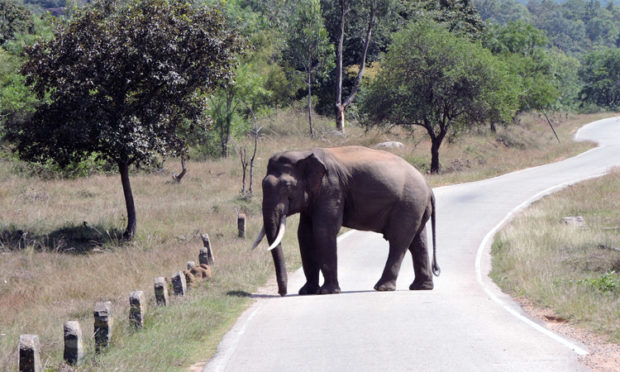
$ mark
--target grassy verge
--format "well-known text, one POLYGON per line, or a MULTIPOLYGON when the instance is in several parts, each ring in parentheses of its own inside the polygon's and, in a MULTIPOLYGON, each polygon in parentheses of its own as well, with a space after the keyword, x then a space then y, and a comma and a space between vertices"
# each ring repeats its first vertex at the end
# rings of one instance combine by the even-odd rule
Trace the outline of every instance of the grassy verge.
POLYGON ((594 331, 613 342, 620 342, 620 170, 616 170, 610 175, 573 186, 542 200, 524 212, 497 236, 492 248, 493 266, 491 277, 504 291, 515 296, 526 297, 540 307, 552 309, 561 318, 594 331), (583 227, 570 226, 560 221, 564 216, 583 216, 587 225, 583 227))
MULTIPOLYGON (((100 175, 72 180, 45 180, 15 172, 13 163, 0 160, 0 361, 0 370, 15 370, 17 365, 16 345, 20 334, 33 333, 40 335, 43 360, 49 370, 62 370, 62 324, 68 320, 80 320, 88 353, 85 370, 178 370, 212 356, 222 335, 252 300, 247 296, 273 276, 271 256, 263 250, 249 251, 251 240, 261 227, 260 182, 270 155, 280 150, 353 144, 372 146, 384 140, 397 140, 405 143, 405 148, 396 152, 423 170, 428 168, 430 144, 421 131, 410 132, 399 128, 383 131, 349 127, 345 136, 333 136, 333 125, 324 118, 314 118, 319 136, 313 140, 307 137, 306 115, 293 109, 282 112, 260 123, 264 128, 256 164, 255 197, 240 197, 242 171, 237 158, 188 162, 188 173, 180 184, 173 182, 170 176, 180 170, 179 162, 169 161, 162 172, 133 174, 131 178, 138 215, 138 232, 134 242, 122 243, 118 237, 126 222, 120 177, 100 175), (192 289, 186 298, 174 300, 173 306, 157 309, 151 302, 145 329, 134 333, 127 328, 128 298, 131 291, 143 289, 148 297, 153 297, 153 279, 158 276, 169 276, 185 267, 187 261, 196 260, 201 243, 199 232, 208 232, 214 245, 216 261, 213 280, 192 289), (111 300, 117 322, 112 349, 101 355, 93 355, 92 312, 95 301, 111 300), (236 211, 244 211, 248 217, 248 239, 236 238, 236 211)), ((523 117, 519 125, 499 129, 497 135, 481 131, 468 133, 442 146, 441 156, 444 172, 438 176, 429 176, 430 182, 435 185, 479 179, 570 156, 592 145, 571 143, 573 132, 582 124, 611 114, 556 117, 555 123, 562 142, 558 144, 543 118, 532 115, 523 117)), ((295 233, 286 235, 284 243, 289 270, 300 266, 295 233)), ((252 148, 249 137, 232 146, 252 148)), ((289 231, 296 231, 296 218, 287 219, 289 231)))

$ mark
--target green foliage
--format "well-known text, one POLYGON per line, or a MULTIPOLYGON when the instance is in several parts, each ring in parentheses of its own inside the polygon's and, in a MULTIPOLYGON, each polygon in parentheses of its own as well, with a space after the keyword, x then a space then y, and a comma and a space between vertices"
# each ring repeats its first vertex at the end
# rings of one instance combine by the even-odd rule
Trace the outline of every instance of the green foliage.
POLYGON ((473 3, 480 15, 482 19, 489 23, 502 25, 510 22, 523 21, 521 22, 531 23, 532 17, 526 6, 515 1, 497 0, 474 0, 473 3))
POLYGON ((504 60, 512 73, 518 79, 519 101, 519 111, 548 109, 553 106, 559 96, 560 92, 554 77, 553 63, 549 53, 545 48, 547 44, 547 39, 542 31, 529 24, 518 21, 503 26, 499 25, 490 25, 485 34, 482 44, 504 60))
POLYGON ((16 161, 13 164, 12 171, 23 176, 35 176, 44 179, 73 179, 83 177, 87 177, 94 174, 112 172, 111 164, 97 158, 97 154, 93 154, 77 163, 72 163, 64 167, 60 167, 57 163, 50 159, 42 163, 31 163, 16 161))
POLYGON ((284 51, 284 60, 288 62, 294 68, 307 74, 311 80, 317 77, 323 77, 333 66, 333 46, 329 42, 328 35, 325 28, 321 12, 320 2, 317 0, 303 0, 298 6, 293 16, 284 51))
POLYGON ((2 125, 7 120, 16 120, 16 117, 25 115, 34 111, 34 107, 38 100, 25 85, 25 77, 19 73, 19 68, 22 62, 20 57, 10 54, 0 47, 0 136, 2 125))
POLYGON ((559 49, 553 49, 548 52, 552 65, 551 69, 554 75, 553 79, 558 87, 557 91, 559 95, 556 102, 552 108, 556 109, 573 110, 578 108, 580 103, 579 94, 582 88, 583 84, 579 78, 578 73, 581 64, 577 58, 568 56, 559 49))
POLYGON ((569 0, 564 2, 545 0, 532 0, 527 2, 527 10, 515 0, 475 0, 475 4, 484 20, 488 22, 503 25, 507 24, 512 21, 523 21, 531 24, 545 32, 551 44, 569 55, 578 55, 598 47, 611 47, 620 45, 620 9, 611 2, 603 9, 599 0, 569 0))
POLYGON ((27 121, 7 125, 7 139, 16 144, 16 150, 23 159, 43 162, 51 158, 62 166, 78 161, 95 153, 109 162, 130 164, 148 163, 156 153, 165 156, 183 151, 184 143, 175 131, 183 120, 196 120, 202 112, 202 103, 197 92, 210 90, 220 81, 232 80, 231 67, 234 62, 234 54, 239 48, 237 36, 226 29, 221 15, 216 11, 195 7, 189 4, 159 0, 123 3, 103 1, 78 12, 68 25, 59 27, 53 40, 35 44, 26 50, 28 58, 22 70, 39 98, 49 96, 50 102, 42 104, 27 121))
POLYGON ((50 40, 53 36, 52 30, 54 23, 52 17, 46 16, 39 17, 31 15, 30 21, 32 26, 22 32, 13 33, 11 40, 7 40, 4 44, 0 46, 0 139, 3 134, 3 127, 7 121, 18 121, 22 119, 33 112, 39 100, 26 85, 26 78, 19 72, 24 60, 22 53, 25 47, 32 44, 37 41, 50 40))
POLYGON ((311 112, 312 86, 316 79, 324 77, 334 68, 334 46, 329 42, 328 33, 324 26, 324 22, 321 11, 321 5, 319 0, 305 0, 300 2, 293 16, 287 36, 285 48, 283 52, 283 59, 296 70, 304 73, 306 82, 310 133, 313 137, 313 132, 311 112))
POLYGON ((579 74, 584 84, 583 88, 580 93, 580 95, 584 103, 591 103, 613 110, 617 110, 620 106, 620 49, 616 48, 607 48, 588 53, 584 58, 579 74))
POLYGON ((432 22, 420 21, 395 34, 393 43, 383 61, 381 70, 370 86, 363 100, 362 108, 368 126, 385 122, 400 125, 417 125, 425 128, 433 142, 431 172, 439 172, 438 152, 442 141, 455 125, 469 126, 482 123, 488 120, 509 120, 513 116, 517 106, 516 94, 512 89, 513 84, 504 64, 479 44, 455 35, 442 26, 432 22))
POLYGON ((0 45, 4 44, 5 42, 14 38, 17 33, 32 32, 34 28, 33 17, 31 13, 23 6, 12 0, 0 0, 0 45))
POLYGON ((582 279, 577 282, 578 284, 588 286, 593 288, 601 292, 606 293, 615 292, 620 291, 620 281, 617 276, 613 270, 604 274, 597 278, 582 279))
POLYGON ((430 19, 445 26, 451 32, 455 33, 460 36, 465 36, 472 39, 477 39, 481 36, 485 26, 483 20, 471 1, 467 0, 424 0, 420 1, 404 2, 409 14, 408 19, 413 20, 422 19, 430 19))
MULTIPOLYGON (((31 7, 36 9, 34 10, 48 9, 61 8, 66 6, 66 0, 24 0, 24 3, 31 7)), ((90 0, 86 0, 81 2, 86 3, 90 0)))

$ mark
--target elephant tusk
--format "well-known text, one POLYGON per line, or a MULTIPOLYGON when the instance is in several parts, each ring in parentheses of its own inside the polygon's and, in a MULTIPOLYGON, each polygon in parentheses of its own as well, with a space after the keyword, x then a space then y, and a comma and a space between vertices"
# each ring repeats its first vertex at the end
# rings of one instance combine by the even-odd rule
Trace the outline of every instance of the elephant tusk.
POLYGON ((265 231, 264 226, 263 226, 260 231, 258 236, 254 242, 251 248, 251 250, 254 250, 260 243, 264 237, 265 235, 265 231))
POLYGON ((285 232, 285 227, 286 223, 285 222, 285 218, 282 218, 277 237, 268 249, 269 250, 271 250, 277 247, 281 242, 285 232))

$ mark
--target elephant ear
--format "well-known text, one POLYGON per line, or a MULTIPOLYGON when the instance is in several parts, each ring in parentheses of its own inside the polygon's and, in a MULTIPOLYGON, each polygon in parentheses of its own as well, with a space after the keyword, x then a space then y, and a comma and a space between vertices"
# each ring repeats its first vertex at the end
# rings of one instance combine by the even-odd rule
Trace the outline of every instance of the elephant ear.
POLYGON ((308 191, 315 193, 319 191, 323 177, 327 173, 327 169, 323 161, 317 157, 315 153, 311 153, 310 155, 300 161, 299 165, 303 171, 303 174, 306 181, 308 191))

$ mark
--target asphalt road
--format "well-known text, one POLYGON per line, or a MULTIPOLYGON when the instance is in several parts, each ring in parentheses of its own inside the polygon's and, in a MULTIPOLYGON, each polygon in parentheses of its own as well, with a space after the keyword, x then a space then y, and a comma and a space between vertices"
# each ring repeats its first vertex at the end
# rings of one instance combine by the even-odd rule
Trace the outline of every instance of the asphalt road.
MULTIPOLYGON (((577 133, 576 138, 596 140, 601 146, 576 157, 563 161, 520 171, 487 180, 435 189, 438 214, 438 262, 442 270, 433 291, 411 291, 407 289, 414 276, 409 254, 402 266, 395 292, 382 293, 371 290, 382 271, 388 253, 387 244, 378 234, 356 231, 345 234, 339 241, 339 278, 343 294, 322 296, 259 296, 256 304, 246 311, 220 344, 217 355, 206 366, 205 371, 560 371, 586 370, 578 362, 579 355, 587 352, 584 346, 551 333, 525 315, 517 305, 488 279, 489 262, 488 249, 494 233, 515 214, 535 200, 566 185, 604 174, 613 166, 620 166, 620 118, 612 118, 589 124, 577 133)), ((289 278, 289 292, 295 293, 304 282, 303 273, 299 271, 289 278)))

